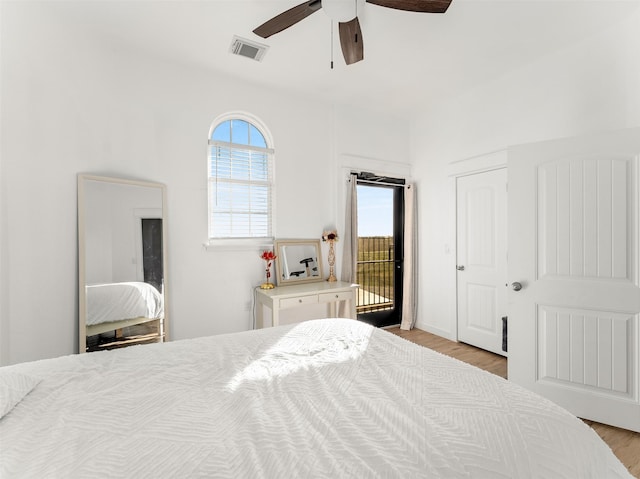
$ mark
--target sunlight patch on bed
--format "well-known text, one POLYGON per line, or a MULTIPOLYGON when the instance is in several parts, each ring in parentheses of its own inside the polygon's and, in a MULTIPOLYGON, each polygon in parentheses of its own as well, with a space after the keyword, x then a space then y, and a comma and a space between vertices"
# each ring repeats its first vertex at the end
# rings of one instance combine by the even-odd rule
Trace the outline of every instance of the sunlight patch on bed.
POLYGON ((371 329, 359 330, 357 336, 351 331, 345 330, 346 335, 322 334, 309 334, 309 327, 303 323, 295 327, 282 337, 259 358, 252 362, 230 380, 226 387, 230 392, 234 392, 247 382, 270 381, 290 375, 300 371, 307 371, 358 359, 368 347, 371 329))

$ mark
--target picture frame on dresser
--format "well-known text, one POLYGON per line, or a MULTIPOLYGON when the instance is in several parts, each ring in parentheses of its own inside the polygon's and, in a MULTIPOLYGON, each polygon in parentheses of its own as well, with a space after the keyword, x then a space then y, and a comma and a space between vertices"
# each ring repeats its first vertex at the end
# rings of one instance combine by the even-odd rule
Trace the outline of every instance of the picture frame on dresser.
POLYGON ((276 282, 278 286, 291 285, 323 281, 323 267, 320 242, 320 239, 276 239, 274 242, 276 282))

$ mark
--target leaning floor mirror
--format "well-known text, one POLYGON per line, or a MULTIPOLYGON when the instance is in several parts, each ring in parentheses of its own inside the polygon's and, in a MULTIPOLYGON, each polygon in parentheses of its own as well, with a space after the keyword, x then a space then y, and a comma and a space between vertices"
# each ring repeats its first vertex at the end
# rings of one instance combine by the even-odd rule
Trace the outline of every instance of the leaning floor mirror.
POLYGON ((166 249, 165 245, 166 213, 166 187, 156 183, 82 174, 78 178, 79 349, 79 353, 118 348, 141 343, 164 342, 167 338, 166 249))

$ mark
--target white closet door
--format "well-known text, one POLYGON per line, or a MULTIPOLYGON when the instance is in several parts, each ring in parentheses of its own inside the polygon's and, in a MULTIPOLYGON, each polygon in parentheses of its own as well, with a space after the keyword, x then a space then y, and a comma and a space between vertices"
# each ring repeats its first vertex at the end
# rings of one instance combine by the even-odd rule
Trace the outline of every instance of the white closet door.
POLYGON ((501 355, 507 355, 502 347, 503 335, 503 318, 507 313, 507 227, 506 223, 507 187, 507 177, 506 168, 495 170, 457 178, 457 269, 458 340, 501 355))

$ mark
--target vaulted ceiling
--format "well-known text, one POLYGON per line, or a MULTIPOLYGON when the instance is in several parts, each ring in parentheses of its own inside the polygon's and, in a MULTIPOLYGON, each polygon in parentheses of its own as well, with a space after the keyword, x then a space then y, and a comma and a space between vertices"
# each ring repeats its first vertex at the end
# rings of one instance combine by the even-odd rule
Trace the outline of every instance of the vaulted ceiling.
POLYGON ((219 72, 275 88, 299 92, 326 101, 362 105, 400 115, 409 115, 445 98, 458 94, 575 43, 606 28, 611 28, 639 6, 638 0, 453 0, 446 14, 413 13, 386 8, 367 3, 359 13, 365 48, 363 61, 347 66, 342 58, 336 27, 332 41, 331 19, 322 12, 317 12, 288 29, 265 40, 252 33, 253 29, 275 15, 298 4, 302 0, 201 0, 197 1, 119 0, 48 1, 51 12, 65 22, 79 22, 110 41, 123 43, 130 49, 176 63, 219 72), (261 63, 228 52, 234 35, 268 45, 268 51, 261 63), (334 69, 329 67, 333 57, 334 69))

